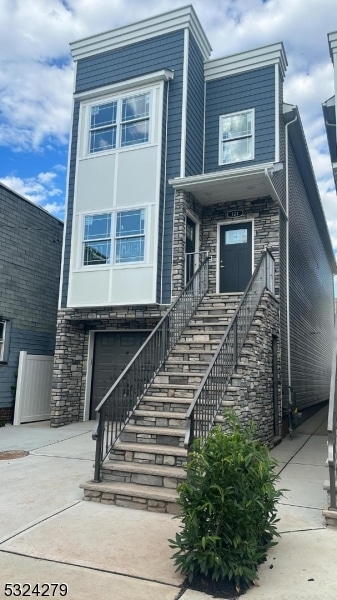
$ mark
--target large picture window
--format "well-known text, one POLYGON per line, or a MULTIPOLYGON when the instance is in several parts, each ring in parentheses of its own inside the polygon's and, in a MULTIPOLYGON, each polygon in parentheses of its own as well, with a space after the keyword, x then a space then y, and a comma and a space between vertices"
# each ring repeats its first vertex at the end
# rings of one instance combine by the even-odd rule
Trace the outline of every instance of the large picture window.
POLYGON ((113 101, 91 105, 90 112, 89 153, 94 153, 146 143, 150 141, 150 109, 151 93, 148 92, 119 98, 113 101))
POLYGON ((113 213, 106 213, 84 216, 83 251, 82 266, 93 266, 114 264, 123 264, 137 262, 143 262, 145 258, 145 209, 133 209, 135 210, 117 211, 113 213))
POLYGON ((228 164, 246 161, 254 159, 254 110, 249 110, 227 115, 220 116, 220 134, 219 157, 219 164, 228 164))

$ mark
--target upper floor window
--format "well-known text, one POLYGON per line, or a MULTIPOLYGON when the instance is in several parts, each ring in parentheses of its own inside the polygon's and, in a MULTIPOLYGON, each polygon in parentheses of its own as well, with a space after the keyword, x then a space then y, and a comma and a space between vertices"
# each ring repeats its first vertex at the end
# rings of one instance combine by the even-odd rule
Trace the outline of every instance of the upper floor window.
POLYGON ((5 342, 6 330, 6 321, 2 320, 0 320, 0 361, 3 361, 4 359, 5 342))
POLYGON ((219 164, 228 164, 246 161, 254 159, 254 109, 221 116, 220 123, 219 164))
POLYGON ((103 103, 96 104, 91 106, 90 113, 89 153, 94 153, 119 148, 146 143, 150 141, 150 110, 151 92, 144 93, 120 98, 115 100, 103 103))
POLYGON ((112 263, 121 264, 144 261, 145 255, 145 209, 135 209, 137 210, 118 211, 111 213, 107 213, 87 215, 84 218, 83 251, 83 266, 107 265, 112 263))

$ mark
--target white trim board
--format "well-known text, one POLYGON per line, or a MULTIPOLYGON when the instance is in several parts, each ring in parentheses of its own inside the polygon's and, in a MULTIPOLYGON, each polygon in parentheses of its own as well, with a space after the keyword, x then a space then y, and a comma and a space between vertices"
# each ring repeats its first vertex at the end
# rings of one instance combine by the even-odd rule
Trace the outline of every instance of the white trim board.
POLYGON ((202 53, 204 60, 208 60, 211 50, 211 46, 195 12, 192 5, 188 5, 141 21, 106 32, 79 40, 70 44, 72 55, 75 61, 104 52, 106 52, 168 33, 183 29, 187 27, 191 30, 195 38, 202 53))
POLYGON ((253 70, 259 68, 276 64, 279 66, 281 76, 284 78, 287 65, 287 60, 282 42, 249 51, 205 62, 204 69, 205 81, 208 81, 231 75, 253 70))

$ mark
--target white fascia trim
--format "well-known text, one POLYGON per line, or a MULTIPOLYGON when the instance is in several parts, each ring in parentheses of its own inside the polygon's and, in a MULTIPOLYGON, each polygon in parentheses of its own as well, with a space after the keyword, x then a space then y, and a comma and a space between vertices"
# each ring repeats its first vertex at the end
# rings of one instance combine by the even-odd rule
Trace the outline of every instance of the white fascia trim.
POLYGON ((287 59, 282 42, 249 51, 205 62, 204 67, 205 80, 208 81, 231 75, 248 71, 275 64, 279 66, 280 72, 283 80, 287 65, 287 59))
POLYGON ((187 105, 188 83, 189 54, 189 30, 186 28, 184 31, 184 47, 183 70, 183 79, 182 102, 182 110, 181 133, 181 144, 180 167, 180 177, 185 177, 186 147, 186 140, 187 118, 187 105))
POLYGON ((280 107, 279 100, 280 102, 279 95, 280 91, 279 78, 279 71, 278 66, 279 65, 275 64, 275 162, 278 163, 280 159, 280 107))
POLYGON ((174 72, 170 70, 165 69, 158 71, 123 81, 118 82, 107 86, 104 86, 83 92, 74 94, 75 99, 83 100, 92 99, 100 96, 118 93, 130 89, 134 89, 138 87, 142 87, 162 81, 167 81, 174 78, 174 72))
POLYGON ((247 176, 258 173, 265 174, 266 169, 272 172, 275 163, 270 162, 252 166, 232 169, 228 169, 223 171, 212 172, 212 173, 181 178, 176 178, 169 180, 169 184, 175 189, 183 189, 188 184, 194 184, 221 181, 242 176, 247 176))
POLYGON ((145 40, 181 29, 190 28, 197 42, 205 60, 208 60, 211 51, 211 47, 205 33, 202 28, 192 5, 188 5, 179 9, 173 10, 138 22, 96 35, 88 37, 70 44, 71 51, 74 61, 76 61, 90 56, 109 51, 145 40))
POLYGON ((337 31, 329 33, 328 34, 328 39, 330 55, 331 59, 334 64, 337 64, 337 31))

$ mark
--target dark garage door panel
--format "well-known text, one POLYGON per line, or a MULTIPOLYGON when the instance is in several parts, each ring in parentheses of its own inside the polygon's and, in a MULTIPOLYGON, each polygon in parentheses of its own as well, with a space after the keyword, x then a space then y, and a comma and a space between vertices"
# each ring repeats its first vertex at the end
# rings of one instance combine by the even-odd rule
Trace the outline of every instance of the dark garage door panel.
POLYGON ((93 373, 91 401, 90 418, 94 420, 96 407, 127 365, 148 336, 150 332, 138 332, 108 332, 95 334, 95 341, 93 373))

